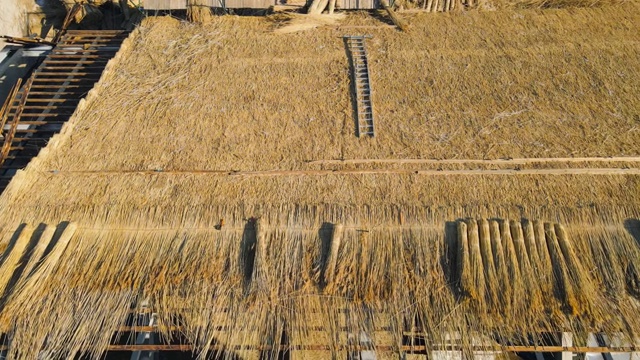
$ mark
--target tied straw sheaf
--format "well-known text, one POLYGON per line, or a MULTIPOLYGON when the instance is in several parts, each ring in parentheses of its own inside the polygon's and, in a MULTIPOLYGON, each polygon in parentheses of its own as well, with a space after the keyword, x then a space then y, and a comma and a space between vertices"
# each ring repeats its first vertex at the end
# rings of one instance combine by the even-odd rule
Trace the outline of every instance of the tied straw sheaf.
POLYGON ((627 229, 590 228, 588 232, 569 232, 562 224, 529 220, 463 219, 438 227, 404 222, 394 227, 368 228, 327 223, 316 229, 299 225, 273 226, 262 219, 248 219, 243 227, 203 229, 129 229, 83 228, 74 223, 52 225, 22 225, 10 235, 2 259, 0 283, 3 293, 2 328, 10 338, 9 349, 13 358, 29 358, 42 353, 57 359, 87 352, 97 357, 109 346, 112 335, 142 299, 159 315, 159 329, 169 339, 178 335, 170 330, 179 326, 180 334, 201 354, 228 351, 213 345, 276 348, 301 345, 324 345, 337 354, 345 341, 340 334, 366 332, 371 338, 370 346, 402 346, 402 334, 409 323, 418 326, 420 334, 441 344, 450 333, 460 333, 463 346, 477 346, 477 334, 499 334, 500 341, 517 341, 523 334, 562 329, 578 332, 593 331, 638 335, 640 323, 633 314, 638 311, 640 248, 627 229), (283 330, 290 339, 287 344, 280 343, 283 330))

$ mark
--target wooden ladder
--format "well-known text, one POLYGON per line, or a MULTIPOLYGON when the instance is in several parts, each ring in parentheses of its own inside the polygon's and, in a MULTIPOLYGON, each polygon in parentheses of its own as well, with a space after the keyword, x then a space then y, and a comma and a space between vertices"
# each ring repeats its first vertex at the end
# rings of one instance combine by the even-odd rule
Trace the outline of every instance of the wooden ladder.
POLYGON ((345 36, 346 43, 351 57, 351 68, 352 78, 356 100, 357 134, 358 137, 367 136, 374 137, 374 118, 372 100, 372 92, 365 41, 369 36, 345 36))

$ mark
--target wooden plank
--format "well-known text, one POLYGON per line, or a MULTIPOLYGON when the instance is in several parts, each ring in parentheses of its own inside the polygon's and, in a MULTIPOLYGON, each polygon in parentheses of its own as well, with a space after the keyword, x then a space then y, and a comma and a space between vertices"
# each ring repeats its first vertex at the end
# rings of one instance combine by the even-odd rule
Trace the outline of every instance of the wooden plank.
POLYGON ((19 78, 16 83, 13 87, 3 105, 0 111, 0 132, 2 128, 3 129, 5 124, 8 118, 11 105, 15 102, 22 82, 22 78, 19 78))
MULTIPOLYGON (((55 83, 60 82, 62 83, 67 82, 80 83, 84 82, 92 85, 96 83, 98 79, 76 78, 41 78, 37 77, 39 78, 34 79, 34 82, 41 83, 55 83)), ((50 86, 54 86, 56 85, 52 85, 50 86)))
POLYGON ((187 0, 146 0, 144 5, 146 10, 173 10, 186 9, 187 5, 187 0))
MULTIPOLYGON (((72 114, 74 112, 70 112, 64 113, 59 112, 55 113, 23 113, 21 114, 21 118, 32 118, 37 117, 35 118, 42 117, 53 117, 68 116, 72 114)), ((22 123, 28 123, 26 122, 19 122, 22 123)))
POLYGON ((118 52, 119 44, 117 45, 108 46, 106 45, 101 48, 92 48, 90 47, 86 48, 82 45, 70 46, 67 48, 57 48, 51 51, 51 54, 67 54, 71 53, 80 54, 86 54, 109 53, 114 53, 118 52))
POLYGON ((65 37, 66 36, 76 36, 79 34, 84 34, 82 35, 90 34, 94 34, 102 36, 102 35, 115 34, 126 34, 129 32, 125 30, 67 30, 65 37))
POLYGON ((106 64, 109 60, 107 59, 98 59, 94 60, 46 60, 42 63, 44 64, 106 64))
POLYGON ((523 158, 501 159, 405 159, 358 159, 336 160, 311 160, 306 163, 313 165, 326 165, 333 164, 337 165, 354 164, 373 164, 377 163, 386 164, 476 164, 497 165, 504 164, 515 165, 539 163, 570 162, 570 163, 581 162, 640 162, 640 156, 631 156, 627 157, 569 157, 547 158, 523 158))
MULTIPOLYGON (((48 138, 28 137, 27 137, 15 137, 13 142, 31 141, 29 142, 46 141, 50 139, 48 138)), ((12 146, 12 150, 14 149, 12 146)))
POLYGON ((117 46, 121 44, 118 44, 110 45, 109 42, 105 42, 95 43, 94 45, 94 41, 89 40, 84 43, 59 43, 56 47, 56 49, 74 48, 81 47, 86 44, 90 44, 90 48, 97 48, 113 46, 117 46))
POLYGON ((118 44, 125 40, 127 36, 121 36, 123 37, 117 36, 119 37, 78 37, 71 39, 69 39, 63 43, 61 43, 57 46, 62 45, 75 46, 87 44, 91 46, 95 45, 95 44, 99 45, 104 44, 108 46, 111 44, 118 44))
POLYGON ((191 170, 187 171, 179 170, 114 170, 84 171, 62 171, 57 173, 62 174, 85 174, 98 175, 100 174, 109 176, 115 174, 193 174, 247 177, 264 176, 307 176, 314 175, 318 176, 333 175, 364 175, 387 174, 399 174, 433 176, 447 176, 451 175, 468 176, 472 176, 479 175, 483 176, 492 175, 523 175, 640 175, 640 168, 568 168, 564 169, 527 169, 521 170, 511 169, 493 170, 495 169, 474 170, 414 170, 392 169, 360 170, 283 170, 261 171, 236 171, 214 170, 191 170))
MULTIPOLYGON (((83 84, 69 85, 65 86, 65 89, 83 89, 87 91, 91 89, 92 89, 95 84, 94 82, 93 84, 87 85, 88 84, 83 84)), ((39 84, 35 84, 31 86, 33 87, 31 88, 44 89, 55 89, 59 88, 59 86, 53 85, 39 84)), ((77 90, 75 91, 79 91, 81 90, 77 90)))
MULTIPOLYGON (((22 108, 26 110, 39 109, 70 109, 75 110, 77 106, 69 105, 49 105, 43 106, 31 105, 27 105, 22 108)), ((26 102, 29 103, 29 101, 26 102)))
POLYGON ((20 104, 16 110, 13 117, 10 128, 5 137, 3 145, 0 151, 0 165, 2 165, 9 153, 17 128, 27 97, 33 82, 33 76, 31 76, 25 85, 23 91, 23 95, 20 104))
MULTIPOLYGON (((185 328, 181 326, 163 326, 122 326, 117 329, 117 332, 148 332, 171 331, 181 331, 185 328)), ((314 331, 319 332, 329 330, 328 327, 318 326, 307 326, 303 329, 306 331, 314 331)), ((232 331, 237 330, 232 326, 215 326, 213 330, 221 332, 232 331)), ((394 330, 389 326, 384 327, 375 327, 374 331, 381 332, 388 332, 394 330)), ((344 332, 350 330, 347 326, 337 327, 337 329, 344 332)), ((247 330, 257 330, 255 329, 244 329, 247 330)))
MULTIPOLYGON (((271 0, 224 0, 225 7, 230 8, 242 8, 265 9, 271 6, 275 5, 275 1, 271 0)), ((207 5, 213 7, 220 7, 221 0, 209 0, 207 5)))
MULTIPOLYGON (((42 98, 31 98, 27 99, 26 103, 40 103, 59 102, 63 102, 61 103, 68 102, 79 102, 79 99, 62 99, 42 98)), ((77 94, 75 93, 74 93, 72 94, 77 94)))
MULTIPOLYGON (((556 352, 569 351, 579 353, 593 352, 595 353, 612 352, 630 352, 637 351, 635 347, 612 348, 600 347, 573 347, 551 346, 544 347, 524 346, 475 346, 472 351, 520 352, 556 352)), ((250 345, 246 346, 236 345, 212 345, 208 346, 210 351, 221 350, 229 350, 233 351, 246 350, 257 350, 264 351, 278 349, 282 351, 297 350, 316 350, 359 351, 363 349, 358 346, 338 346, 334 348, 328 345, 300 345, 278 346, 260 346, 250 345)), ((172 345, 110 345, 106 347, 106 351, 191 351, 195 349, 193 346, 184 344, 176 344, 172 345)), ((406 346, 374 346, 370 347, 376 351, 389 352, 397 352, 397 351, 418 353, 429 351, 462 351, 462 347, 458 346, 432 346, 428 348, 420 345, 406 346)), ((0 350, 6 350, 8 347, 0 347, 0 350)))
POLYGON ((110 54, 101 55, 93 54, 95 55, 74 54, 50 54, 48 57, 52 59, 73 59, 77 58, 94 59, 108 59, 112 57, 113 56, 104 56, 110 54))
POLYGON ((36 133, 40 131, 37 129, 19 129, 15 132, 18 134, 19 133, 36 133))
POLYGON ((336 4, 338 8, 345 9, 375 9, 379 8, 377 0, 337 0, 336 4))
MULTIPOLYGON (((84 71, 91 71, 95 70, 97 72, 101 74, 104 69, 104 66, 84 66, 78 67, 77 65, 75 66, 55 66, 57 65, 51 66, 47 65, 43 67, 41 67, 41 70, 53 71, 58 70, 75 70, 79 68, 84 71)), ((60 73, 54 72, 55 74, 59 74, 60 73)))
MULTIPOLYGON (((91 72, 86 72, 88 71, 82 72, 52 72, 36 71, 35 73, 37 77, 44 76, 97 76, 101 76, 102 72, 103 71, 91 72)), ((80 69, 83 70, 87 70, 85 69, 80 69)))
MULTIPOLYGON (((14 155, 13 155, 9 155, 8 157, 7 155, 7 159, 17 160, 21 160, 25 159, 29 160, 33 158, 33 156, 14 155)), ((11 175, 10 177, 4 177, 9 179, 9 181, 12 177, 11 175)))
POLYGON ((25 125, 40 125, 59 124, 63 124, 67 122, 65 121, 21 121, 20 124, 25 125))
POLYGON ((36 39, 20 37, 16 37, 5 35, 0 35, 0 39, 4 39, 3 40, 8 43, 13 43, 23 45, 42 45, 55 46, 55 44, 51 42, 47 41, 43 39, 37 38, 36 39))
MULTIPOLYGON (((76 92, 57 92, 37 91, 33 91, 29 93, 30 97, 32 96, 53 95, 74 95, 78 93, 76 92)), ((61 102, 68 101, 79 101, 79 99, 48 99, 51 101, 57 101, 61 102)), ((34 102, 37 100, 48 100, 46 99, 37 99, 31 98, 26 101, 29 102, 34 102)))

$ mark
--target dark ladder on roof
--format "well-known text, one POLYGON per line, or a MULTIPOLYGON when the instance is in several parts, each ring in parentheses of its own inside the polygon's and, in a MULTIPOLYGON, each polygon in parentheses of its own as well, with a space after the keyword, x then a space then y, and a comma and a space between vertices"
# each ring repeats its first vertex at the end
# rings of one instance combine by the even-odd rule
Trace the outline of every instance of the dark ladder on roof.
POLYGON ((374 121, 372 101, 372 92, 365 41, 366 36, 345 36, 346 42, 351 56, 352 66, 352 77, 356 99, 357 132, 358 137, 367 136, 374 137, 374 121))
POLYGON ((2 147, 0 154, 0 193, 6 187, 16 171, 25 167, 31 159, 37 155, 40 149, 46 145, 51 137, 60 131, 64 123, 71 117, 80 101, 100 78, 108 61, 115 56, 122 43, 128 37, 128 32, 119 30, 68 30, 47 56, 9 105, 6 122, 1 124, 3 136, 0 140, 2 147))

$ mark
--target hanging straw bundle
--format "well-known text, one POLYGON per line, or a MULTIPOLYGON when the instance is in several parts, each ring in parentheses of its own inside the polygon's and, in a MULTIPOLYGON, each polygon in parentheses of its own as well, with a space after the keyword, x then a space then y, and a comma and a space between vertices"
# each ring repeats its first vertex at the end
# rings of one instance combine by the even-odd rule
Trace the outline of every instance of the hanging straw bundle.
POLYGON ((187 17, 191 22, 198 23, 204 23, 208 22, 213 19, 213 14, 206 0, 188 0, 187 9, 187 17))
MULTIPOLYGON (((526 220, 522 222, 503 220, 471 220, 458 221, 457 261, 458 277, 463 294, 474 300, 474 306, 481 310, 486 308, 490 312, 507 312, 517 318, 537 319, 539 325, 547 322, 542 316, 546 309, 557 316, 563 307, 572 315, 588 316, 597 321, 602 322, 607 318, 598 312, 601 294, 594 285, 594 276, 588 272, 578 259, 573 245, 563 225, 526 220), (548 300, 551 293, 556 293, 557 302, 548 300)), ((611 276, 616 279, 623 278, 624 270, 614 268, 611 276)), ((617 292, 623 291, 618 279, 617 292)), ((594 256, 587 256, 588 261, 594 256)), ((482 321, 491 322, 490 318, 482 321)), ((599 260, 606 263, 607 259, 599 260)))

